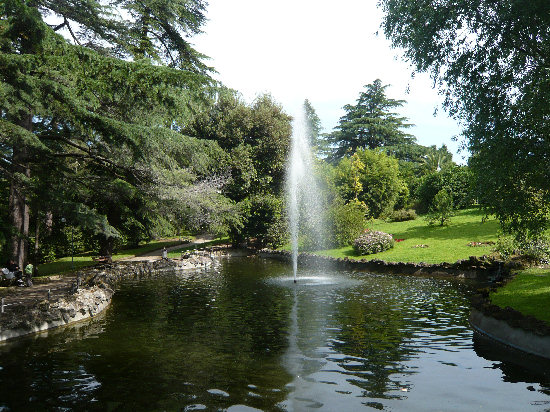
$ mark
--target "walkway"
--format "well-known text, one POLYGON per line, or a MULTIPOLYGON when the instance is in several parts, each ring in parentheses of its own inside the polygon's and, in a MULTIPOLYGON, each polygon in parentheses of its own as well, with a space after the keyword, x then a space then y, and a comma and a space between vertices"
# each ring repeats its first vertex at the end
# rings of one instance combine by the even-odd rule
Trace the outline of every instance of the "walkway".
MULTIPOLYGON (((19 306, 29 306, 48 298, 48 291, 52 300, 56 299, 67 294, 76 280, 76 276, 73 272, 66 275, 50 276, 47 281, 42 281, 38 277, 32 287, 10 287, 0 292, 0 297, 4 298, 5 311, 12 311, 19 306)), ((121 259, 118 261, 143 262, 148 261, 152 262, 161 259, 163 249, 159 249, 154 251, 149 252, 145 255, 121 259)), ((189 246, 199 245, 213 239, 208 235, 203 235, 198 237, 191 243, 177 245, 167 248, 167 252, 184 247, 189 246)), ((0 328, 2 323, 0 317, 0 328)))
MULTIPOLYGON (((155 261, 161 259, 162 255, 163 249, 158 249, 139 256, 130 257, 118 260, 121 261, 139 262, 144 261, 155 261)), ((214 236, 208 235, 201 235, 196 237, 194 241, 186 244, 181 244, 167 248, 166 247, 167 252, 179 249, 183 247, 191 247, 197 245, 199 245, 212 240, 214 236)))

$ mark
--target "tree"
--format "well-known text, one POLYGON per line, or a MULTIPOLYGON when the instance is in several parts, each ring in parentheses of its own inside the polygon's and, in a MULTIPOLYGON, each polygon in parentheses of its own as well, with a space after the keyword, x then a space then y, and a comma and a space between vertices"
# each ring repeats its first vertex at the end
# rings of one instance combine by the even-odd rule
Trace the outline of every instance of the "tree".
POLYGON ((446 97, 445 104, 448 111, 463 122, 467 148, 472 154, 470 165, 476 173, 480 202, 498 216, 505 230, 514 232, 521 237, 527 235, 539 236, 548 226, 550 215, 550 139, 550 52, 550 3, 545 0, 525 2, 434 1, 380 0, 385 13, 384 30, 395 46, 404 48, 406 57, 418 70, 430 72, 446 97))
POLYGON ((429 221, 430 225, 436 224, 436 223, 442 226, 449 224, 452 216, 453 210, 453 203, 451 195, 444 189, 442 189, 434 196, 433 204, 430 210, 429 221))
POLYGON ((285 171, 285 163, 290 146, 291 126, 291 119, 273 99, 270 95, 261 95, 251 104, 246 104, 235 91, 225 88, 220 88, 211 100, 202 105, 185 127, 184 132, 207 141, 216 141, 229 155, 228 166, 230 175, 222 192, 230 199, 236 203, 242 219, 242 225, 236 225, 231 232, 233 241, 240 242, 250 238, 256 238, 262 244, 274 244, 280 242, 286 229, 282 223, 282 193, 285 171))
POLYGON ((322 129, 321 121, 314 108, 308 99, 305 99, 303 105, 303 109, 305 113, 305 117, 308 139, 309 144, 311 148, 315 151, 319 150, 323 146, 324 141, 320 139, 320 133, 322 129))
POLYGON ((372 83, 365 86, 365 91, 361 92, 356 105, 348 105, 344 106, 346 114, 340 118, 339 124, 327 138, 333 148, 332 152, 329 156, 329 160, 336 161, 347 155, 352 155, 357 149, 373 149, 385 146, 392 146, 413 143, 416 139, 402 130, 412 126, 406 123, 407 119, 391 111, 404 105, 404 100, 394 100, 386 96, 386 89, 390 85, 382 85, 381 80, 377 79, 372 83))
POLYGON ((97 0, 31 3, 15 0, 6 0, 0 4, 0 146, 2 175, 10 181, 9 209, 12 232, 9 254, 22 265, 27 258, 31 215, 40 216, 40 210, 31 210, 32 204, 60 212, 70 210, 77 223, 102 236, 106 242, 121 234, 109 221, 109 216, 95 208, 92 199, 93 188, 117 187, 117 181, 123 181, 145 196, 152 193, 151 188, 162 184, 186 189, 204 174, 189 161, 189 157, 171 150, 178 142, 189 140, 174 130, 189 111, 189 103, 202 98, 212 80, 204 74, 207 68, 200 63, 200 55, 191 49, 185 38, 196 31, 203 19, 201 1, 163 1, 123 2, 119 4, 132 18, 119 19, 120 10, 97 0), (61 21, 50 28, 44 21, 44 15, 52 15, 61 21), (72 43, 55 33, 66 29, 72 43))
POLYGON ((422 158, 422 165, 424 170, 428 173, 439 172, 453 165, 452 159, 452 155, 448 151, 444 144, 440 149, 434 149, 427 152, 422 158))
POLYGON ((364 203, 373 217, 377 218, 388 214, 392 211, 399 197, 403 195, 402 191, 408 191, 405 183, 399 176, 399 169, 397 160, 380 151, 358 149, 352 157, 344 157, 337 166, 337 180, 341 190, 343 198, 347 201, 353 200, 364 203))
POLYGON ((416 191, 417 207, 420 212, 427 212, 433 205, 436 194, 441 190, 445 190, 447 194, 451 197, 453 209, 462 209, 467 207, 471 207, 475 199, 475 192, 473 189, 473 179, 472 172, 468 166, 451 166, 442 171, 429 174, 422 177, 416 191))

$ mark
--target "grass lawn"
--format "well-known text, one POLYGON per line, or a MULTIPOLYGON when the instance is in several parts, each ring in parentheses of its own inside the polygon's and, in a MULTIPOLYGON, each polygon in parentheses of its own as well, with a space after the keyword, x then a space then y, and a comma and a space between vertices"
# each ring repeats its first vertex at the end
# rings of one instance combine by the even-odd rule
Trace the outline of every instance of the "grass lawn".
POLYGON ((491 253, 492 246, 470 247, 467 243, 474 242, 495 242, 498 237, 499 224, 496 219, 491 218, 483 222, 484 213, 478 209, 458 210, 448 226, 430 226, 424 217, 419 217, 415 220, 409 221, 388 223, 377 219, 370 225, 370 229, 377 230, 392 234, 395 239, 405 239, 401 242, 396 242, 394 248, 380 253, 362 256, 356 256, 351 246, 343 248, 314 252, 318 254, 336 257, 347 257, 359 259, 378 259, 393 262, 417 262, 436 263, 447 262, 451 263, 461 259, 466 259, 470 256, 479 256, 491 253), (424 248, 414 247, 418 245, 428 245, 424 248))
POLYGON ((206 247, 214 246, 222 244, 226 244, 230 241, 228 237, 224 237, 222 238, 213 240, 198 244, 186 246, 181 247, 169 252, 168 253, 168 258, 180 258, 182 252, 195 249, 200 249, 206 247))
POLYGON ((531 315, 550 324, 550 269, 531 268, 517 273, 514 278, 505 285, 490 295, 490 300, 495 304, 503 308, 510 306, 525 315, 531 315))
MULTIPOLYGON (((74 263, 71 262, 71 256, 65 257, 53 262, 42 264, 38 266, 38 277, 64 273, 84 267, 94 265, 95 263, 92 259, 92 255, 88 253, 74 257, 74 263)), ((180 244, 180 240, 164 240, 147 243, 137 248, 121 250, 112 256, 112 260, 119 260, 124 258, 142 255, 152 251, 180 244)))

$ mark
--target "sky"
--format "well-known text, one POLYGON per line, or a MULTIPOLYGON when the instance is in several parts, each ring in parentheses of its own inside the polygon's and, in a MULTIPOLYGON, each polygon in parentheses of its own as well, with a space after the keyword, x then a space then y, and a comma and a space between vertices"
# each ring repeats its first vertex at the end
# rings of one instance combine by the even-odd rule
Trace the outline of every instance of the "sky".
POLYGON ((393 48, 381 30, 382 11, 376 7, 377 0, 280 0, 276 1, 258 0, 210 0, 206 15, 209 21, 203 28, 204 33, 190 39, 196 49, 211 58, 208 62, 219 73, 214 77, 229 87, 239 91, 247 102, 251 102, 257 95, 267 92, 291 115, 298 110, 306 98, 311 102, 321 120, 324 132, 331 132, 344 112, 343 105, 355 103, 364 86, 379 78, 385 84, 392 85, 385 91, 388 97, 408 102, 398 112, 415 125, 407 131, 417 137, 417 143, 427 146, 446 144, 453 155, 453 161, 464 164, 465 152, 458 153, 459 143, 451 140, 461 132, 457 122, 447 116, 441 106, 443 99, 432 86, 433 82, 426 73, 411 76, 412 68, 402 58, 402 51, 393 48))

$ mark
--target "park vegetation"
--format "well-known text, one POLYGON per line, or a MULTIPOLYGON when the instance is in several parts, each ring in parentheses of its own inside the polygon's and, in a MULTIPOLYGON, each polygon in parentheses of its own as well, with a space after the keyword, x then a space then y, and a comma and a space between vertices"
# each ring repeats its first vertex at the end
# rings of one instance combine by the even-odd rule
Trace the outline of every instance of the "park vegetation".
MULTIPOLYGON (((0 192, 0 244, 3 258, 14 258, 21 266, 28 261, 39 263, 86 251, 104 255, 154 239, 204 231, 229 239, 233 244, 279 247, 288 242, 284 189, 285 169, 292 131, 291 116, 267 93, 248 103, 237 92, 213 80, 204 57, 188 40, 202 29, 206 4, 203 0, 151 0, 112 2, 93 0, 59 2, 6 0, 0 4, 0 192)), ((543 235, 549 223, 548 111, 549 89, 547 2, 536 1, 520 11, 517 4, 480 7, 466 2, 454 6, 449 2, 382 0, 385 33, 418 69, 431 72, 446 97, 446 109, 464 121, 467 148, 472 155, 468 165, 456 165, 446 146, 422 146, 406 131, 413 125, 398 112, 406 101, 389 97, 389 85, 378 78, 364 86, 355 103, 347 104, 335 130, 324 134, 313 104, 305 99, 304 109, 320 187, 318 196, 327 230, 320 241, 304 232, 299 241, 305 249, 357 248, 359 254, 379 252, 377 244, 393 245, 393 241, 370 239, 373 222, 392 221, 401 224, 452 226, 457 212, 480 205, 486 209, 479 217, 495 214, 505 232, 511 235, 513 252, 532 249, 549 250, 543 235)))

